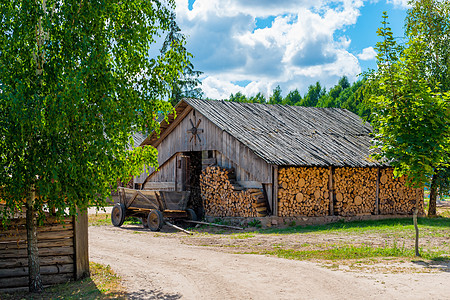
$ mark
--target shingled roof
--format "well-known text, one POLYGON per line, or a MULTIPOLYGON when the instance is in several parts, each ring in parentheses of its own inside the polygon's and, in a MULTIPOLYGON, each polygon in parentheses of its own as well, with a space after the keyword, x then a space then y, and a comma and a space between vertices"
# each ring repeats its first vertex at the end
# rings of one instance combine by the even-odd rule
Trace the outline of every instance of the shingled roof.
MULTIPOLYGON (((370 158, 371 137, 372 127, 355 114, 345 109, 333 108, 319 108, 277 105, 273 105, 192 99, 185 99, 176 106, 178 115, 189 106, 195 109, 210 121, 245 145, 266 162, 270 164, 284 166, 305 166, 370 167, 381 166, 382 164, 370 158)), ((149 144, 149 136, 143 144, 149 144)), ((154 135, 152 140, 158 138, 154 135)))

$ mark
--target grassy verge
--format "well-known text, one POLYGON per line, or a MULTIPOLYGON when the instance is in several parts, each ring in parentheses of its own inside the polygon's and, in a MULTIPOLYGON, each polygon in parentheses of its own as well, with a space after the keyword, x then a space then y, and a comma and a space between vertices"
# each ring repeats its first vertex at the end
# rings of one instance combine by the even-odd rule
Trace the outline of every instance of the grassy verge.
MULTIPOLYGON (((329 249, 319 250, 305 250, 283 249, 278 249, 266 251, 256 252, 252 254, 261 254, 272 255, 283 258, 301 260, 346 260, 370 258, 390 257, 403 258, 408 258, 415 259, 415 254, 413 249, 408 249, 404 247, 375 247, 368 245, 355 246, 353 245, 343 246, 333 245, 329 249)), ((437 261, 444 261, 449 258, 445 256, 445 252, 426 252, 422 251, 422 258, 425 259, 437 261)))
MULTIPOLYGON (((112 226, 110 214, 104 213, 99 213, 95 214, 92 214, 88 216, 88 222, 90 226, 99 226, 110 225, 112 226)), ((125 220, 124 224, 133 225, 137 225, 142 224, 141 220, 139 218, 133 217, 129 217, 125 220)))
POLYGON ((126 295, 123 288, 120 284, 120 277, 113 272, 110 267, 91 262, 90 265, 91 277, 79 281, 62 284, 47 288, 40 294, 32 294, 25 292, 20 292, 8 294, 0 294, 0 299, 10 300, 27 299, 88 299, 126 299, 126 295))
MULTIPOLYGON (((407 218, 403 219, 370 220, 366 221, 340 222, 322 225, 300 226, 295 226, 284 228, 263 229, 258 231, 261 233, 270 234, 314 233, 320 234, 329 233, 338 233, 365 234, 386 234, 392 236, 402 236, 414 234, 414 228, 412 222, 412 218, 407 218)), ((450 218, 444 218, 440 217, 431 219, 425 218, 419 218, 418 222, 420 229, 428 234, 432 234, 436 236, 449 236, 450 224, 450 218)))

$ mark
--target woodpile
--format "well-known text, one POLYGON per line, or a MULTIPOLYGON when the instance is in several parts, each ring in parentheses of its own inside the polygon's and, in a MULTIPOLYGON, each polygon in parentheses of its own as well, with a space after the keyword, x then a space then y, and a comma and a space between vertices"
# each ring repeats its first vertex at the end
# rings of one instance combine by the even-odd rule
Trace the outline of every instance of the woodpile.
POLYGON ((423 202, 424 193, 422 188, 412 188, 406 186, 406 176, 395 178, 394 177, 392 168, 380 169, 380 181, 379 204, 380 214, 413 214, 416 205, 416 201, 418 201, 419 214, 424 213, 423 202))
POLYGON ((336 168, 333 175, 335 200, 334 207, 334 214, 342 216, 369 215, 375 212, 376 194, 377 168, 336 168))
POLYGON ((204 215, 222 217, 261 217, 267 215, 267 202, 261 189, 246 189, 236 183, 233 169, 227 169, 216 166, 211 166, 203 170, 200 179, 200 185, 205 213, 204 215))
POLYGON ((278 176, 278 195, 279 207, 278 205, 279 216, 285 217, 306 216, 325 216, 329 214, 329 190, 328 186, 329 178, 329 168, 305 167, 290 167, 288 168, 280 168, 278 176))

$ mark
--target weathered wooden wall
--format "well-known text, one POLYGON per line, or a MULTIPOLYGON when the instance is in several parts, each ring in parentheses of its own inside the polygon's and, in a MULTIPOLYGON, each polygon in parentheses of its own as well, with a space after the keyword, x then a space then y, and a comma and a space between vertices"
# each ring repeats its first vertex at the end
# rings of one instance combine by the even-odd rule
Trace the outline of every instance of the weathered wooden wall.
MULTIPOLYGON (((88 230, 87 213, 83 213, 76 219, 71 217, 64 220, 64 224, 49 216, 45 220, 44 226, 38 226, 38 243, 40 262, 40 268, 44 286, 62 283, 72 280, 83 278, 89 275, 88 244, 88 230)), ((28 267, 25 218, 12 219, 10 223, 6 229, 0 225, 0 292, 7 292, 28 289, 28 267)))
POLYGON ((336 215, 341 216, 357 216, 375 214, 412 214, 418 201, 419 213, 423 214, 423 189, 417 189, 406 187, 406 177, 393 178, 393 168, 332 168, 300 167, 280 167, 278 173, 278 194, 278 216, 283 217, 336 215))

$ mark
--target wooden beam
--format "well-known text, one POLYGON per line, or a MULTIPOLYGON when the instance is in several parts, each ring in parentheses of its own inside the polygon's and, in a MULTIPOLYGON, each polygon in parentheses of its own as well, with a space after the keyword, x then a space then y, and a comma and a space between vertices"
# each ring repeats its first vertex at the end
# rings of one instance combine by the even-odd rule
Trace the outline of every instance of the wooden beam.
POLYGON ((171 223, 167 221, 165 221, 165 224, 178 230, 190 235, 193 235, 193 232, 188 231, 171 223))
POLYGON ((74 232, 75 272, 75 280, 79 280, 84 278, 89 277, 89 265, 88 242, 88 216, 87 209, 82 211, 77 208, 77 216, 74 216, 74 232))
POLYGON ((243 187, 249 189, 249 188, 262 189, 263 187, 261 182, 257 181, 237 181, 237 185, 238 184, 243 187))
POLYGON ((274 216, 278 216, 278 185, 279 187, 278 180, 278 166, 274 165, 276 166, 273 166, 273 192, 272 203, 270 203, 272 207, 271 206, 272 215, 274 216))
POLYGON ((380 167, 378 167, 377 170, 376 191, 375 210, 375 214, 378 215, 379 213, 379 199, 380 181, 380 167))
POLYGON ((175 186, 176 182, 175 181, 173 182, 147 182, 144 187, 146 191, 147 190, 159 190, 168 189, 175 190, 175 186))
POLYGON ((190 112, 190 111, 194 109, 190 106, 184 109, 184 110, 170 125, 160 136, 154 143, 150 143, 152 146, 156 148, 165 138, 166 137, 173 131, 176 127, 190 112))
POLYGON ((233 226, 227 225, 223 225, 214 223, 210 223, 201 221, 188 220, 184 220, 184 222, 199 224, 204 225, 214 226, 218 227, 231 228, 229 229, 243 230, 244 228, 233 226))
POLYGON ((329 215, 332 216, 334 215, 334 193, 333 184, 334 186, 333 177, 333 168, 331 165, 329 168, 329 207, 329 215))

